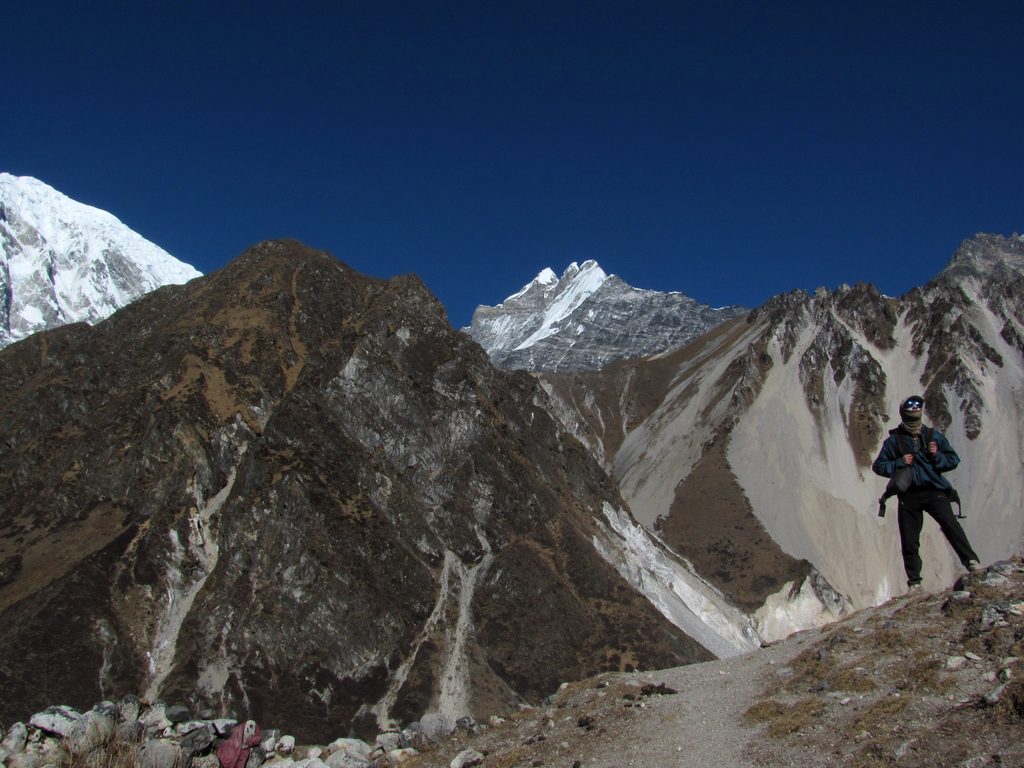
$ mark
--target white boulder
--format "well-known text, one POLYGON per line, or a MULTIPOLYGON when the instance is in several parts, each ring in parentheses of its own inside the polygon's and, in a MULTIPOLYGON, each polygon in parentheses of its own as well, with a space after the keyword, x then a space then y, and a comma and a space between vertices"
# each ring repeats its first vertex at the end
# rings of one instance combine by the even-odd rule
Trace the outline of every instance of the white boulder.
POLYGON ((54 706, 33 715, 29 721, 30 725, 46 733, 68 741, 78 738, 84 731, 83 716, 71 707, 65 706, 54 706))
POLYGON ((450 768, 469 768, 472 766, 477 766, 482 764, 484 760, 484 755, 474 749, 466 749, 458 754, 450 763, 450 768))
POLYGON ((24 751, 28 736, 27 726, 22 722, 18 722, 12 725, 12 726, 0 745, 9 755, 13 755, 18 754, 24 751))

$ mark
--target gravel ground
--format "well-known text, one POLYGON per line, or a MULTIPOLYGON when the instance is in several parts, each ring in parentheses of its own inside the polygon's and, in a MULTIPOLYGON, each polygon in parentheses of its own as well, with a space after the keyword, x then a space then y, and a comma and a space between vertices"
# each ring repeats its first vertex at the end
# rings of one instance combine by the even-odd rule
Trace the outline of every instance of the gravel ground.
POLYGON ((472 734, 460 733, 403 764, 412 768, 449 768, 460 753, 471 748, 483 754, 482 768, 556 767, 574 768, 764 768, 768 766, 849 766, 853 768, 949 766, 1024 766, 1024 596, 1024 570, 1019 559, 963 578, 956 589, 901 597, 818 630, 809 630, 745 656, 653 672, 608 674, 565 686, 545 706, 526 709, 472 734))
POLYGON ((464 734, 455 736, 432 753, 421 755, 407 766, 447 768, 458 753, 470 747, 487 754, 484 766, 573 766, 578 760, 581 767, 618 768, 625 766, 678 766, 682 768, 710 768, 755 766, 745 754, 747 742, 763 727, 744 724, 743 715, 765 688, 763 672, 785 664, 820 635, 815 631, 792 637, 784 643, 740 657, 652 672, 609 674, 565 686, 548 706, 525 710, 475 735, 464 734))

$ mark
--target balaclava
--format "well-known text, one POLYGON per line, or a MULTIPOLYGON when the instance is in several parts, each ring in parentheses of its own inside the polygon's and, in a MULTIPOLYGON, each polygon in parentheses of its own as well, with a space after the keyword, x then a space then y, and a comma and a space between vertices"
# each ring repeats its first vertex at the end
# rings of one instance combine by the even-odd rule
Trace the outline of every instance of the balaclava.
POLYGON ((923 403, 923 399, 919 396, 913 396, 906 399, 900 406, 900 414, 904 428, 912 434, 919 435, 922 427, 923 403), (912 410, 909 406, 913 403, 921 404, 918 408, 912 410))

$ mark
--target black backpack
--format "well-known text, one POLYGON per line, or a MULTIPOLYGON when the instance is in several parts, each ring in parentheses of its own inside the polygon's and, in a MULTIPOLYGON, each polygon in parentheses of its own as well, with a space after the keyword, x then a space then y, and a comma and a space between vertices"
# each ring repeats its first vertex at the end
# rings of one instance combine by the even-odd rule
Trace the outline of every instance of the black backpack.
MULTIPOLYGON (((910 467, 902 467, 897 469, 889 480, 885 489, 879 500, 878 516, 884 518, 886 501, 892 496, 905 492, 910 486, 912 479, 912 471, 910 467)), ((946 492, 951 502, 957 505, 957 519, 965 519, 962 510, 960 495, 952 485, 946 492)), ((929 427, 923 427, 921 434, 922 445, 926 445, 934 439, 934 430, 929 427)), ((904 443, 900 447, 903 454, 916 452, 916 445, 904 443)), ((901 440, 909 441, 910 437, 901 433, 896 433, 897 443, 899 444, 901 440)))

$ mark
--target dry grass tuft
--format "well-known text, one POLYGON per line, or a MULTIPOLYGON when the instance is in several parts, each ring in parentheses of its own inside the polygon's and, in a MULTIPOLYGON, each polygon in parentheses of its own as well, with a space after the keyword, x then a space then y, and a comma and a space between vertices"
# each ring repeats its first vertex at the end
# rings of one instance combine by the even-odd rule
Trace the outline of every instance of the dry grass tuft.
POLYGON ((940 675, 942 668, 942 662, 928 656, 913 659, 900 679, 896 681, 896 687, 901 690, 908 691, 927 691, 937 694, 944 694, 948 692, 954 683, 954 677, 940 675))
POLYGON ((805 729, 821 716, 825 708, 824 701, 814 697, 809 697, 788 705, 773 699, 760 702, 752 706, 744 715, 747 722, 755 724, 768 724, 768 734, 774 738, 781 738, 798 732, 805 729))
POLYGON ((854 734, 863 731, 872 732, 882 726, 892 722, 894 717, 902 712, 908 705, 910 699, 901 697, 888 697, 876 702, 858 716, 854 722, 854 734))
POLYGON ((863 667, 853 664, 838 665, 829 648, 837 644, 831 638, 828 642, 806 649, 791 661, 788 665, 793 674, 786 683, 787 690, 794 692, 802 690, 825 690, 864 693, 874 690, 876 685, 863 667))
POLYGON ((852 693, 867 693, 876 690, 877 686, 873 679, 860 667, 847 666, 834 670, 828 677, 826 682, 830 690, 852 693))
POLYGON ((866 641, 875 648, 884 651, 901 651, 907 647, 908 642, 903 632, 898 628, 892 628, 884 627, 870 634, 866 641))
POLYGON ((854 756, 850 764, 850 768, 890 768, 898 764, 895 758, 881 744, 873 743, 865 746, 858 754, 854 756))
POLYGON ((792 659, 788 666, 792 674, 787 683, 787 688, 793 690, 803 687, 812 681, 816 682, 822 680, 830 671, 827 653, 824 648, 813 646, 806 649, 792 659))
POLYGON ((1011 680, 1008 684, 1000 700, 994 708, 995 714, 1007 722, 1019 724, 1024 723, 1024 678, 1017 677, 1011 680))
POLYGON ((786 710, 786 705, 774 699, 770 699, 753 704, 746 712, 745 717, 748 722, 758 724, 766 723, 782 715, 786 710))
POLYGON ((530 758, 533 753, 528 746, 523 745, 514 748, 507 752, 502 754, 494 754, 488 755, 488 765, 498 768, 516 768, 516 766, 528 765, 530 758))
POLYGON ((56 768, 138 768, 138 745, 126 743, 112 739, 111 740, 86 754, 71 754, 66 761, 60 763, 56 768))

